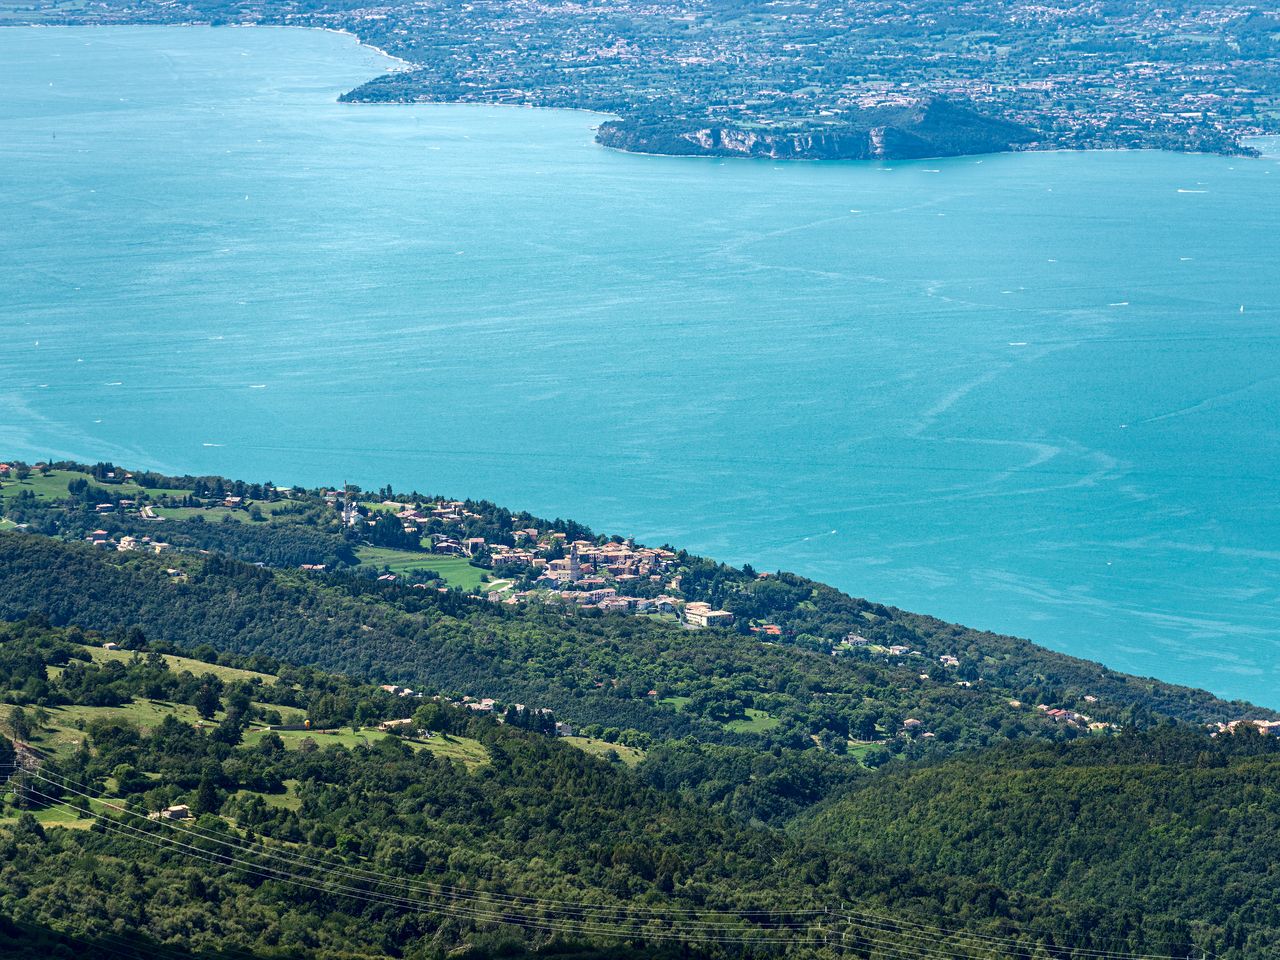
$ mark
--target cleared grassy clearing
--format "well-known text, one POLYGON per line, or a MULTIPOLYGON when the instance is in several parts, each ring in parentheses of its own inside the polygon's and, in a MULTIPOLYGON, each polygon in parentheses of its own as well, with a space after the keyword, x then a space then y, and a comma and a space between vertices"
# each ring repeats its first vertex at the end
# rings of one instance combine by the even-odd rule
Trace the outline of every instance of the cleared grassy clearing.
POLYGON ((237 522, 253 522, 249 511, 255 506, 264 516, 264 522, 269 522, 278 514, 286 511, 295 505, 292 501, 252 501, 247 508, 231 508, 223 506, 198 507, 153 507, 156 516, 166 520, 184 520, 201 517, 208 522, 222 522, 228 519, 237 522))
POLYGON ((223 507, 208 508, 196 507, 154 507, 154 512, 156 516, 166 520, 187 520, 199 516, 210 522, 220 522, 229 516, 233 521, 248 520, 247 514, 242 511, 233 510, 223 507))
POLYGON ((874 742, 866 742, 850 741, 848 748, 848 755, 854 758, 865 766, 865 760, 868 754, 881 744, 874 742))
MULTIPOLYGON (((349 727, 333 731, 274 731, 281 739, 288 750, 300 749, 304 741, 309 739, 322 749, 329 746, 340 745, 349 749, 359 746, 370 746, 382 739, 395 735, 367 727, 354 733, 349 727)), ((487 751, 481 743, 469 738, 452 736, 448 738, 438 735, 428 740, 402 738, 405 743, 415 750, 426 750, 440 757, 460 762, 472 769, 488 761, 487 751)), ((245 746, 254 746, 271 731, 263 729, 251 729, 245 733, 244 742, 245 746)))
MULTIPOLYGON (((101 707, 77 705, 47 708, 49 717, 43 727, 32 739, 33 745, 57 755, 66 756, 74 753, 87 738, 86 728, 95 720, 108 719, 120 719, 135 725, 145 733, 160 724, 166 716, 172 715, 184 723, 195 725, 202 723, 195 708, 186 704, 138 699, 131 703, 115 707, 101 707)), ((300 711, 261 705, 271 709, 279 709, 284 722, 300 722, 303 718, 300 711)), ((15 708, 10 704, 0 704, 0 717, 4 717, 6 727, 9 712, 15 708)), ((206 727, 212 727, 226 715, 220 710, 211 721, 202 721, 206 727)))
MULTIPOLYGON (((179 673, 185 670, 197 675, 212 674, 225 682, 258 679, 267 684, 273 684, 279 679, 274 675, 213 664, 182 656, 165 654, 164 658, 173 672, 179 673)), ((128 662, 135 656, 134 651, 122 650, 107 650, 99 646, 87 648, 95 661, 102 662, 113 660, 128 662)))
POLYGON ((603 757, 612 752, 626 765, 632 767, 641 762, 645 756, 644 751, 636 748, 587 737, 572 736, 561 738, 567 743, 587 753, 603 757))
POLYGON ((478 740, 450 735, 449 740, 439 734, 428 741, 407 741, 411 746, 428 750, 437 756, 462 763, 467 769, 474 769, 487 763, 490 758, 486 749, 478 740))
MULTIPOLYGON (((185 722, 195 724, 200 720, 195 708, 188 705, 146 700, 139 700, 119 707, 61 706, 47 708, 49 717, 42 729, 32 739, 33 745, 59 756, 72 755, 88 737, 82 728, 97 719, 123 719, 144 730, 150 730, 163 721, 165 716, 172 715, 185 722)), ((13 705, 3 703, 0 707, 0 713, 7 719, 13 705)))
POLYGON ((272 794, 246 790, 238 790, 235 795, 239 797, 252 796, 260 796, 268 807, 296 810, 300 809, 301 801, 297 791, 300 782, 294 778, 282 781, 286 791, 282 794, 272 794))
MULTIPOLYGON (((44 827, 61 827, 80 830, 90 828, 96 821, 86 813, 82 815, 77 811, 68 807, 58 805, 31 811, 36 820, 44 827)), ((91 810, 98 813, 115 813, 119 811, 107 802, 91 799, 87 802, 91 810)), ((5 816, 0 816, 0 826, 16 823, 18 814, 10 809, 5 816)))
POLYGON ((358 505, 363 507, 368 510, 395 514, 407 509, 408 505, 394 502, 368 501, 362 500, 357 501, 358 505))
POLYGON ((487 571, 471 566, 467 558, 437 555, 378 547, 362 547, 357 550, 357 555, 363 565, 371 566, 381 571, 385 568, 398 575, 403 575, 415 570, 426 569, 438 573, 450 586, 469 591, 486 582, 489 575, 487 571))
POLYGON ((763 733, 775 728, 782 723, 780 719, 760 710, 752 708, 745 708, 746 718, 730 721, 724 724, 725 729, 736 732, 757 733, 763 733))
POLYGON ((92 475, 76 471, 54 470, 45 475, 34 472, 26 480, 7 479, 0 486, 0 500, 16 497, 25 490, 44 500, 56 500, 68 497, 67 485, 70 481, 80 479, 124 497, 136 498, 142 495, 155 496, 165 495, 184 496, 191 491, 158 488, 148 489, 131 482, 98 481, 92 475))

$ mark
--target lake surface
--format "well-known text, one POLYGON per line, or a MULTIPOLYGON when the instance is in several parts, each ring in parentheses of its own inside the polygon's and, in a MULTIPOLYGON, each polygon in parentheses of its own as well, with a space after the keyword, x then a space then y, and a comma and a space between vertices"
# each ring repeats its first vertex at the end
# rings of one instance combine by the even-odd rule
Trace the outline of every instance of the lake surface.
POLYGON ((798 164, 635 157, 596 147, 591 114, 459 106, 342 106, 334 97, 388 67, 386 59, 343 36, 292 29, 0 29, 0 451, 304 484, 350 482, 479 497, 768 569, 791 568, 877 600, 1032 639, 1119 668, 1280 706, 1280 262, 1280 165, 1277 161, 1127 153, 1021 155, 891 164, 798 164))

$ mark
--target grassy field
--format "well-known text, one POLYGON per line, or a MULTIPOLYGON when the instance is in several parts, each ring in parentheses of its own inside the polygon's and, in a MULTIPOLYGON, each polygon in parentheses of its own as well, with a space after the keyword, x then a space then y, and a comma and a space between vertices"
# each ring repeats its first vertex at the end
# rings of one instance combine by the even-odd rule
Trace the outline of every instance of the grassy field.
POLYGON ((426 749, 439 757, 462 763, 468 769, 474 769, 488 762, 489 756, 485 747, 478 741, 468 738, 450 735, 448 739, 438 735, 427 741, 406 741, 416 748, 426 749))
MULTIPOLYGON (((194 707, 185 704, 140 699, 120 707, 63 706, 48 708, 49 719, 33 741, 34 745, 59 755, 73 754, 88 735, 82 729, 97 719, 116 718, 128 721, 146 732, 161 723, 169 714, 188 724, 198 724, 199 716, 194 707)), ((413 749, 427 750, 438 756, 461 762, 470 769, 487 762, 488 754, 483 745, 471 738, 439 735, 428 740, 405 739, 413 749)), ((318 746, 341 745, 348 748, 370 744, 391 734, 369 727, 354 733, 349 727, 334 731, 277 731, 287 749, 297 749, 305 739, 311 738, 318 746)), ((243 743, 248 746, 256 745, 267 732, 264 727, 245 731, 243 743)), ((302 713, 285 709, 281 713, 286 722, 302 722, 302 713)), ((0 704, 0 717, 7 721, 8 713, 14 708, 9 704, 0 704)), ((219 712, 211 723, 219 722, 225 714, 219 712)))
POLYGON ((223 507, 204 508, 200 507, 155 507, 154 512, 156 516, 166 520, 182 520, 191 519, 197 516, 203 517, 207 522, 221 522, 228 517, 236 521, 243 521, 248 519, 247 513, 223 507))
POLYGON ((27 479, 20 481, 10 479, 4 481, 0 488, 0 498, 7 499, 16 497, 24 491, 32 492, 37 498, 49 500, 67 497, 67 484, 71 479, 82 478, 95 482, 89 475, 67 471, 51 471, 47 477, 34 472, 27 479))
POLYGON ((848 749, 848 755, 856 759, 865 766, 865 759, 868 753, 880 745, 874 742, 868 742, 850 741, 848 749))
MULTIPOLYGON (((82 816, 76 810, 63 806, 52 806, 44 809, 32 811, 34 817, 44 827, 60 826, 70 829, 88 829, 96 822, 86 814, 82 816)), ((88 803, 91 810, 98 812, 115 812, 109 804, 95 799, 90 799, 88 803)), ((0 816, 0 824, 17 822, 17 814, 10 810, 10 816, 0 816)))
POLYGON ((676 710, 682 710, 686 704, 690 702, 691 697, 675 696, 669 696, 656 701, 660 704, 668 706, 676 710))
POLYGON ((782 721, 778 718, 772 716, 766 712, 752 708, 745 708, 746 718, 730 721, 724 724, 726 729, 734 732, 753 733, 764 733, 778 726, 782 721))
MULTIPOLYGON (((49 719, 38 735, 32 738, 35 745, 56 755, 66 756, 75 752, 87 736, 82 727, 100 718, 120 718, 135 724, 145 732, 171 715, 186 723, 196 724, 199 718, 194 708, 188 705, 144 700, 118 707, 61 706, 49 709, 49 719)), ((428 740, 405 739, 409 746, 462 764, 470 771, 488 763, 488 753, 482 743, 470 738, 438 735, 428 740)), ((369 728, 357 732, 347 729, 336 731, 277 731, 287 749, 299 749, 305 739, 312 739, 320 749, 333 744, 349 748, 371 744, 391 734, 369 728)), ((34 812, 41 825, 83 829, 92 825, 93 820, 65 807, 53 807, 34 812)), ((300 806, 297 781, 285 781, 286 792, 282 794, 261 794, 268 805, 297 810, 300 806)), ((244 746, 255 746, 268 731, 264 729, 252 729, 245 733, 244 746)), ((638 762, 638 752, 619 747, 619 754, 626 763, 638 762)), ((0 704, 0 717, 6 717, 12 705, 0 704)), ((90 802, 94 809, 104 809, 106 805, 96 800, 90 802)), ((15 817, 0 815, 0 823, 12 821, 15 817)))
POLYGON ((148 490, 134 483, 115 483, 98 481, 89 474, 75 471, 53 470, 45 477, 34 471, 26 480, 5 480, 0 488, 0 498, 10 498, 18 496, 22 491, 30 491, 38 498, 48 500, 62 499, 68 495, 67 486, 72 479, 83 479, 96 486, 102 487, 121 496, 135 498, 142 494, 183 496, 190 491, 163 489, 148 490))
MULTIPOLYGON (((170 713, 187 723, 195 724, 199 719, 196 709, 188 705, 145 700, 138 700, 132 703, 118 707, 62 706, 48 708, 49 720, 32 742, 37 746, 60 756, 74 753, 88 736, 80 727, 100 718, 120 718, 136 725, 145 731, 159 724, 170 713)), ((0 710, 6 718, 13 706, 0 704, 0 710)))
POLYGON ((587 753, 598 756, 605 756, 611 752, 616 753, 620 760, 628 766, 635 766, 644 759, 645 753, 639 749, 605 741, 586 737, 572 736, 563 738, 565 742, 587 753))
POLYGON ((374 567, 380 571, 388 567, 390 572, 401 575, 417 569, 427 569, 438 573, 450 586, 469 591, 487 581, 489 575, 487 571, 471 566, 466 558, 430 554, 376 547, 360 547, 356 553, 362 564, 374 567))
POLYGON ((394 502, 390 502, 359 500, 357 503, 368 510, 396 514, 406 509, 408 505, 394 502))
MULTIPOLYGON (((225 682, 259 679, 266 684, 274 684, 278 678, 273 675, 219 665, 176 655, 163 655, 171 671, 179 673, 185 670, 199 676, 208 673, 216 676, 225 682)), ((98 646, 88 648, 93 659, 98 662, 113 660, 128 662, 133 658, 135 652, 124 650, 107 650, 98 646)))
MULTIPOLYGON (((370 745, 385 737, 393 735, 371 728, 366 728, 357 733, 347 727, 336 731, 275 731, 288 749, 298 749, 304 740, 311 739, 320 748, 336 745, 352 748, 363 745, 370 745)), ((428 740, 404 739, 405 743, 415 749, 428 751, 438 756, 461 762, 470 769, 480 766, 488 760, 487 750, 479 742, 469 738, 452 736, 447 738, 438 735, 428 740)), ((244 745, 255 746, 269 731, 262 729, 253 729, 245 732, 244 745)))
POLYGON ((254 795, 262 797, 268 807, 298 810, 302 804, 297 792, 299 781, 294 779, 288 779, 283 781, 285 788, 285 794, 275 794, 261 793, 243 789, 236 792, 236 796, 247 796, 254 795))
MULTIPOLYGON (((157 726, 166 716, 171 715, 188 724, 198 724, 199 716, 194 707, 186 704, 138 699, 131 703, 116 707, 96 707, 79 705, 48 707, 49 718, 43 729, 33 739, 34 745, 59 755, 73 754, 87 735, 83 729, 95 720, 106 718, 122 719, 135 725, 145 732, 157 726)), ((280 710, 284 722, 301 722, 302 712, 286 708, 275 708, 280 710)), ((0 704, 0 716, 6 719, 13 707, 9 704, 0 704)), ((219 711, 209 725, 220 721, 226 715, 219 711)))
MULTIPOLYGON (((181 520, 202 517, 208 522, 221 522, 226 519, 239 522, 251 522, 249 509, 236 509, 220 506, 211 507, 155 507, 154 512, 158 517, 168 520, 181 520)), ((265 520, 270 521, 276 514, 295 506, 292 501, 281 500, 277 501, 252 501, 249 508, 256 506, 264 516, 265 520)))

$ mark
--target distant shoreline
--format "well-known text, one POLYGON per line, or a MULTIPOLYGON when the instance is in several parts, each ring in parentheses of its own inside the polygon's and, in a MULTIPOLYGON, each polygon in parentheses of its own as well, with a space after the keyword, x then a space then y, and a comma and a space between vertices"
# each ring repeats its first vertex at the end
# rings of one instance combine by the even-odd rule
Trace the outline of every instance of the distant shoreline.
POLYGON ((194 22, 180 23, 137 22, 133 23, 96 23, 90 22, 58 24, 25 22, 0 23, 0 29, 13 29, 17 30, 38 29, 56 30, 61 29, 167 28, 185 28, 196 27, 212 29, 249 29, 318 31, 350 37, 358 44, 400 65, 396 72, 415 70, 418 65, 388 52, 382 48, 367 42, 351 31, 338 28, 292 24, 259 24, 237 23, 218 24, 194 22))
POLYGON ((278 27, 286 29, 314 29, 329 33, 351 37, 361 46, 365 47, 400 65, 396 72, 405 72, 417 69, 419 65, 392 54, 383 48, 367 42, 351 31, 339 28, 327 27, 310 27, 298 25, 287 25, 256 24, 254 25, 229 25, 233 26, 246 26, 256 28, 265 28, 278 27))
MULTIPOLYGON (((637 156, 713 160, 747 160, 771 162, 837 163, 910 163, 997 156, 1012 153, 1138 153, 1157 152, 1193 156, 1214 156, 1226 159, 1280 159, 1280 150, 1270 153, 1260 149, 1259 143, 1280 142, 1280 134, 1262 134, 1239 139, 1240 151, 1182 150, 1158 146, 1075 147, 1054 145, 1042 147, 1011 144, 1008 149, 950 153, 922 156, 838 157, 815 155, 769 156, 733 151, 671 151, 635 149, 601 141, 598 126, 593 141, 603 149, 637 156)), ((315 25, 275 23, 215 23, 194 21, 164 23, 144 22, 102 24, 86 21, 79 23, 57 23, 12 22, 0 24, 0 29, 62 29, 128 27, 201 27, 205 28, 313 30, 347 37, 389 61, 393 66, 386 74, 409 73, 422 66, 365 40, 349 29, 315 25)), ((338 101, 345 104, 415 106, 463 106, 498 107, 565 111, 586 113, 605 121, 625 121, 625 117, 584 107, 466 100, 387 99, 381 100, 351 99, 350 95, 375 77, 338 96, 338 101)))

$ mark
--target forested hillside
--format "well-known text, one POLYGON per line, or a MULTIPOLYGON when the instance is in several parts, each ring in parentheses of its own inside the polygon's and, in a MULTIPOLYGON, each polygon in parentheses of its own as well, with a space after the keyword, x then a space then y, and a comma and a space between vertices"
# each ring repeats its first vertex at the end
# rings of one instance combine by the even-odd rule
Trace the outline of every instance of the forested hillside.
MULTIPOLYGON (((207 551, 279 569, 275 577, 211 566, 191 568, 190 584, 139 574, 135 553, 14 557, 14 569, 64 563, 68 574, 51 583, 16 575, 0 585, 4 616, 47 607, 58 623, 107 621, 143 626, 222 597, 229 575, 255 585, 248 594, 231 591, 227 611, 243 596, 250 607, 235 616, 199 614, 215 646, 246 652, 265 642, 264 652, 440 690, 487 684, 495 694, 546 697, 558 710, 574 703, 576 721, 666 733, 717 729, 727 742, 744 729, 781 741, 818 736, 837 748, 847 742, 879 745, 869 756, 878 762, 903 749, 978 745, 1026 735, 1069 738, 1083 729, 1038 716, 1037 704, 1076 711, 1102 723, 1137 727, 1163 716, 1198 722, 1277 716, 1247 704, 1228 703, 1198 690, 1125 675, 1015 638, 965 628, 860 599, 794 574, 731 567, 675 549, 655 575, 605 582, 635 599, 667 594, 677 603, 706 602, 734 615, 730 629, 700 632, 695 641, 669 617, 608 615, 593 605, 563 603, 575 593, 536 592, 538 571, 524 562, 497 564, 488 550, 555 559, 568 541, 619 544, 569 520, 547 520, 482 501, 462 501, 384 490, 362 496, 345 522, 333 494, 211 477, 126 476, 111 465, 55 464, 41 475, 2 485, 0 503, 8 523, 55 538, 111 544, 150 536, 183 553, 207 551), (478 604, 458 595, 412 588, 417 584, 439 585, 449 563, 491 580, 474 594, 505 584, 500 603, 478 604), (68 575, 120 577, 129 575, 131 587, 110 592, 78 590, 68 575), (283 613, 290 604, 321 604, 348 612, 331 620, 283 613), (486 544, 477 557, 441 556, 440 548, 475 538, 486 544), (911 717, 922 722, 910 743, 896 737, 911 717), (298 574, 301 565, 324 567, 324 574, 298 574), (771 719, 753 728, 745 721, 761 713, 771 719), (393 509, 420 518, 401 522, 393 509), (542 541, 529 546, 530 527, 542 541)), ((53 549, 9 540, 2 548, 19 552, 53 549)), ((173 628, 163 637, 190 644, 190 630, 173 628)))
MULTIPOLYGON (((409 727, 274 732, 265 726, 277 702, 302 703, 319 717, 326 702, 345 701, 363 718, 404 712, 404 700, 372 685, 282 667, 278 676, 190 661, 180 674, 157 650, 97 663, 98 636, 25 622, 0 629, 0 696, 8 729, 23 734, 17 749, 0 738, 0 762, 12 776, 10 798, 0 813, 0 934, 18 929, 78 944, 76 956, 116 950, 122 956, 288 957, 416 957, 586 954, 620 942, 651 957, 679 943, 685 956, 1088 957, 1100 951, 1198 957, 1208 948, 1223 957, 1270 956, 1254 924, 1224 920, 1206 906, 1189 914, 1170 889, 1155 889, 1142 910, 1100 906, 1069 895, 1035 895, 939 866, 905 865, 879 853, 865 855, 814 826, 786 834, 747 823, 547 736, 468 711, 428 702, 409 727), (197 721, 176 698, 190 686, 216 691, 197 721), (144 705, 160 711, 147 723, 132 722, 144 705), (185 812, 178 822, 156 818, 176 808, 185 812), (455 759, 468 743, 481 751, 455 759)), ((1274 740, 1248 736, 1220 742, 1189 732, 1132 734, 1121 742, 1117 766, 1137 758, 1187 759, 1197 747, 1210 767, 1231 772, 1275 763, 1274 740)), ((1247 800, 1258 776, 1223 776, 1216 794, 1203 796, 1208 820, 1247 800)), ((877 827, 913 811, 882 771, 859 794, 883 796, 877 827)), ((1188 855, 1214 846, 1202 836, 1183 849, 1180 877, 1186 884, 1209 882, 1219 868, 1188 855)), ((1160 778, 1125 765, 1131 795, 1160 794, 1160 778)), ((1261 817, 1249 835, 1268 857, 1270 820, 1261 817)), ((1011 746, 992 763, 994 777, 1020 763, 1011 746)), ((1121 835, 1111 857, 1138 858, 1142 851, 1121 835)), ((1029 764, 1049 758, 1076 756, 1036 747, 1029 764)), ((1042 854, 1053 856, 1054 834, 1045 830, 1042 854)))
POLYGON ((859 783, 847 797, 826 806, 798 833, 842 852, 972 879, 1105 912, 1157 918, 1182 939, 1213 930, 1213 952, 1258 956, 1276 955, 1280 913, 1275 872, 1280 852, 1280 739, 1244 729, 1209 741, 1202 733, 1166 726, 1144 734, 1058 746, 1022 744, 908 769, 899 769, 859 783))
POLYGON ((331 958, 558 956, 796 956, 902 958, 1280 957, 1280 901, 1272 867, 1280 855, 1280 738, 1262 733, 1273 713, 884 606, 784 572, 765 574, 479 503, 383 491, 363 496, 66 464, 28 470, 0 486, 0 773, 14 774, 0 818, 0 940, 56 956, 331 958), (191 812, 178 823, 157 816, 178 806, 191 812))

